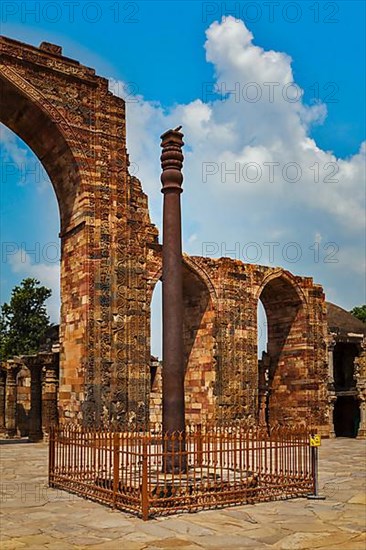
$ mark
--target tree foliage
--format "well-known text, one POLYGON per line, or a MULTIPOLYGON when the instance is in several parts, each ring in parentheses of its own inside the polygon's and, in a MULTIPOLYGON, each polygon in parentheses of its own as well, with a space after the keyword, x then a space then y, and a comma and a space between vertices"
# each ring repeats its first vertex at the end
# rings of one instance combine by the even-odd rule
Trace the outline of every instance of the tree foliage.
POLYGON ((352 309, 350 313, 356 317, 363 322, 366 323, 366 304, 365 304, 361 306, 357 306, 352 309))
POLYGON ((52 294, 51 290, 43 286, 39 286, 40 282, 33 278, 26 278, 21 282, 20 286, 15 286, 11 294, 11 298, 9 304, 5 303, 1 306, 0 323, 0 361, 17 355, 36 353, 45 332, 50 325, 49 317, 47 313, 45 302, 52 294))

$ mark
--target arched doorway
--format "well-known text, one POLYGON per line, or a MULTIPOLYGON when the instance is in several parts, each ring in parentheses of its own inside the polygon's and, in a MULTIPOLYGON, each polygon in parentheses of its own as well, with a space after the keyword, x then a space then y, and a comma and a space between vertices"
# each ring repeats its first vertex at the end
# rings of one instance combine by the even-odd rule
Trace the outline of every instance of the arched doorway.
POLYGON ((277 422, 285 424, 301 417, 301 409, 307 415, 306 394, 297 385, 306 375, 306 333, 304 333, 305 319, 304 305, 300 294, 293 281, 282 273, 269 279, 262 288, 259 297, 265 313, 267 328, 267 347, 259 361, 258 382, 259 389, 258 396, 258 418, 261 424, 272 424, 277 422))
MULTIPOLYGON (((216 330, 214 305, 210 291, 205 281, 193 267, 184 262, 183 267, 183 340, 185 375, 185 409, 187 422, 198 423, 212 419, 215 415, 216 402, 215 387, 216 379, 215 338, 216 330)), ((162 333, 151 324, 150 333, 155 341, 152 348, 152 358, 150 368, 151 381, 150 400, 150 421, 157 422, 162 422, 162 386, 161 371, 163 366, 158 355, 160 348, 156 341, 156 336, 162 333)), ((151 316, 151 322, 161 322, 161 318, 156 310, 157 306, 161 308, 161 289, 155 287, 153 294, 154 311, 151 316)))
POLYGON ((360 403, 356 386, 355 371, 355 359, 360 353, 360 346, 353 342, 346 342, 338 341, 335 345, 333 352, 333 371, 336 400, 334 407, 333 416, 334 430, 336 437, 357 437, 360 421, 360 403))
MULTIPOLYGON (((0 226, 2 241, 2 300, 8 302, 15 286, 20 286, 23 280, 28 278, 35 279, 52 291, 52 295, 46 302, 47 313, 51 322, 57 327, 55 344, 58 344, 58 328, 60 317, 60 246, 58 237, 60 230, 60 217, 55 193, 41 162, 24 141, 4 125, 0 123, 1 159, 1 214, 0 226)), ((39 376, 34 376, 33 369, 29 369, 28 361, 16 357, 16 361, 20 370, 15 376, 16 382, 13 395, 8 390, 3 397, 2 405, 6 411, 7 422, 13 424, 17 434, 23 437, 34 437, 34 421, 41 425, 42 409, 41 402, 42 384, 41 380, 42 366, 40 361, 38 365, 39 376), (9 402, 12 399, 16 401, 15 411, 9 402), (35 398, 34 387, 38 391, 35 398)), ((11 355, 8 362, 1 358, 9 368, 14 359, 11 355)), ((11 354, 17 356, 21 351, 10 349, 11 354)), ((48 420, 45 407, 42 415, 48 420)), ((38 350, 34 348, 33 353, 35 357, 38 350)), ((44 351, 44 340, 40 344, 44 351)), ((33 356, 28 350, 28 357, 33 356)), ((9 433, 14 433, 12 426, 9 433)), ((37 436, 43 437, 40 431, 37 436)))
POLYGON ((261 300, 259 298, 257 308, 257 345, 258 367, 258 407, 257 416, 259 425, 264 426, 268 425, 269 421, 268 414, 269 374, 270 359, 268 353, 268 324, 266 311, 261 300))
POLYGON ((208 287, 202 278, 190 267, 185 264, 183 271, 183 328, 184 350, 186 406, 186 418, 188 422, 199 423, 213 418, 215 414, 215 399, 216 363, 214 357, 215 351, 215 314, 214 307, 208 287))
MULTIPOLYGON (((62 126, 62 115, 57 120, 57 112, 39 90, 20 76, 19 72, 13 70, 9 67, 2 66, 0 72, 0 80, 2 101, 0 115, 0 121, 20 138, 31 150, 38 159, 48 176, 56 195, 59 211, 61 246, 61 296, 62 304, 61 311, 60 338, 63 344, 63 371, 64 383, 70 376, 69 368, 71 356, 74 360, 74 365, 82 362, 85 343, 77 343, 70 333, 70 326, 66 326, 66 315, 77 315, 81 322, 83 318, 81 302, 83 297, 79 284, 75 284, 76 279, 81 279, 85 257, 73 236, 67 237, 71 227, 75 226, 80 209, 79 201, 81 180, 80 175, 80 163, 73 152, 72 147, 62 126)), ((29 68, 30 78, 33 71, 29 68)))
POLYGON ((29 277, 34 278, 52 291, 52 296, 46 301, 47 311, 52 324, 59 325, 60 317, 60 244, 59 240, 60 224, 59 212, 54 190, 40 161, 26 144, 10 130, 0 123, 1 163, 1 209, 0 230, 2 238, 2 300, 7 301, 14 286, 20 284, 23 279, 29 277))
POLYGON ((334 381, 336 391, 346 391, 351 390, 356 387, 356 380, 354 377, 354 363, 355 359, 360 353, 359 347, 357 344, 348 342, 337 342, 334 348, 333 355, 334 381))
POLYGON ((349 437, 353 438, 357 437, 360 421, 360 405, 356 396, 352 395, 338 395, 334 407, 333 415, 334 429, 336 437, 349 437))
POLYGON ((153 291, 150 309, 150 343, 149 347, 151 351, 150 356, 150 387, 149 410, 149 417, 151 424, 162 423, 162 283, 160 279, 156 283, 153 291))

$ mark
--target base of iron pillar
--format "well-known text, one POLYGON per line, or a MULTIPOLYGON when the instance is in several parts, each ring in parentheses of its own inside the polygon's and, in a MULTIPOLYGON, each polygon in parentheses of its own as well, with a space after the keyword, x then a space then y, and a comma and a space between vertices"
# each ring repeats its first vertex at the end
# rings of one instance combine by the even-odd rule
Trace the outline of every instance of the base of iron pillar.
POLYGON ((174 474, 187 473, 188 466, 187 457, 187 452, 185 449, 185 441, 166 441, 164 445, 163 460, 163 465, 162 472, 168 474, 174 474))

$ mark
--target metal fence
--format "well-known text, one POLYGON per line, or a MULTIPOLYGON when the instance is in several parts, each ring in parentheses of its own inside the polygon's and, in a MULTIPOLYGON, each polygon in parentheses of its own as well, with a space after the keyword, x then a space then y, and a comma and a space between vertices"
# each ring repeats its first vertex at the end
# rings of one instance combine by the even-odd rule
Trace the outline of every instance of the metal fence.
POLYGON ((144 519, 158 515, 225 506, 304 496, 313 490, 314 480, 309 444, 309 432, 304 429, 276 428, 267 430, 240 425, 225 426, 202 426, 188 427, 184 434, 164 435, 158 429, 147 432, 116 432, 62 427, 54 429, 50 434, 49 451, 49 483, 51 487, 60 488, 114 507, 123 510, 136 513, 144 519))

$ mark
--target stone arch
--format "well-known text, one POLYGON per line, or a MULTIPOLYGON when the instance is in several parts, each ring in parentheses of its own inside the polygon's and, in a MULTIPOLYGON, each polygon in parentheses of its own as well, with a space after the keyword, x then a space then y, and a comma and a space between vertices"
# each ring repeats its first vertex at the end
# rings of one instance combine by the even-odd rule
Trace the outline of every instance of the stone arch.
POLYGON ((344 339, 338 338, 333 349, 333 370, 334 388, 336 396, 333 413, 333 418, 334 430, 336 437, 357 437, 360 423, 360 397, 358 388, 357 388, 359 376, 357 377, 356 372, 357 360, 362 353, 362 347, 360 342, 345 338, 344 339))
MULTIPOLYGON (((206 285, 216 309, 217 307, 218 299, 216 290, 206 270, 201 267, 194 259, 186 254, 183 254, 183 265, 187 266, 190 269, 199 276, 206 285)), ((158 280, 160 280, 162 276, 162 272, 161 257, 159 257, 158 262, 159 266, 157 270, 155 265, 154 273, 149 277, 149 284, 150 300, 156 284, 158 280)))
MULTIPOLYGON (((217 298, 216 291, 207 273, 190 256, 184 255, 183 262, 183 308, 184 316, 183 329, 184 347, 186 414, 187 422, 199 422, 205 419, 211 419, 215 416, 216 406, 216 336, 217 328, 216 324, 217 298)), ((150 414, 153 421, 161 421, 161 373, 156 373, 156 366, 152 366, 155 380, 151 397, 153 405, 150 409, 150 414)), ((150 302, 155 285, 162 275, 162 267, 158 268, 150 278, 150 302)))
POLYGON ((185 254, 183 256, 183 263, 189 267, 204 283, 206 286, 216 310, 217 307, 217 301, 218 299, 216 290, 206 270, 195 261, 195 259, 185 254))
POLYGON ((260 422, 269 424, 278 423, 287 423, 301 418, 301 411, 307 415, 306 389, 303 389, 302 382, 308 378, 308 333, 310 329, 308 321, 307 303, 304 295, 293 276, 284 270, 277 270, 266 276, 256 294, 257 301, 261 300, 267 316, 268 336, 267 352, 259 362, 258 382, 259 390, 258 411, 260 422))
POLYGON ((150 225, 147 209, 137 182, 128 177, 128 161, 125 136, 125 102, 108 91, 108 81, 75 60, 63 56, 61 47, 43 42, 38 48, 1 36, 0 47, 2 58, 0 66, 1 104, 0 120, 24 140, 40 160, 50 178, 58 200, 61 230, 60 384, 59 401, 61 422, 71 417, 89 425, 107 423, 116 418, 119 424, 124 423, 128 410, 128 399, 134 409, 143 400, 138 384, 131 384, 132 389, 129 397, 127 364, 133 373, 139 367, 144 346, 142 341, 132 349, 127 346, 126 318, 130 327, 144 324, 138 307, 128 307, 126 296, 131 296, 130 287, 139 287, 141 294, 133 294, 136 304, 145 293, 145 281, 142 281, 140 259, 144 257, 143 244, 135 237, 138 231, 145 232, 150 225), (126 221, 133 216, 135 220, 140 216, 143 223, 141 229, 126 221), (139 213, 133 208, 139 198, 139 213), (131 277, 125 278, 127 264, 131 277))
POLYGON ((263 290, 266 285, 271 281, 278 278, 281 278, 286 281, 291 285, 301 301, 305 309, 307 309, 307 299, 303 291, 298 284, 295 276, 291 273, 285 270, 279 268, 272 271, 267 274, 263 279, 259 287, 255 293, 255 300, 258 301, 263 290))
MULTIPOLYGON (((79 234, 85 223, 84 209, 88 211, 89 201, 84 200, 84 204, 79 203, 83 188, 82 172, 88 173, 88 165, 82 147, 82 142, 72 127, 65 119, 60 110, 48 100, 41 89, 37 89, 31 82, 32 72, 29 68, 29 81, 10 67, 2 64, 0 68, 0 79, 2 102, 0 114, 0 121, 22 139, 30 148, 37 157, 48 174, 56 196, 60 219, 61 257, 60 280, 61 296, 60 331, 61 354, 60 375, 64 385, 70 388, 70 377, 75 381, 75 369, 80 373, 79 384, 74 384, 74 395, 80 407, 84 394, 83 390, 85 379, 82 373, 85 361, 87 341, 81 342, 73 331, 75 324, 71 323, 67 326, 66 315, 78 324, 78 334, 83 333, 86 341, 88 328, 88 320, 82 306, 83 296, 90 295, 90 288, 81 289, 77 282, 81 272, 86 279, 86 262, 89 251, 86 242, 82 242, 79 234)), ((67 410, 69 405, 65 403, 67 410)), ((61 394, 66 397, 66 393, 61 394)))
POLYGON ((70 225, 73 215, 77 208, 75 201, 80 188, 81 180, 79 170, 79 165, 71 145, 77 143, 77 138, 71 128, 63 118, 59 110, 50 104, 43 94, 9 67, 0 64, 0 78, 2 101, 0 121, 22 139, 36 155, 48 174, 56 195, 60 214, 61 233, 70 225))

